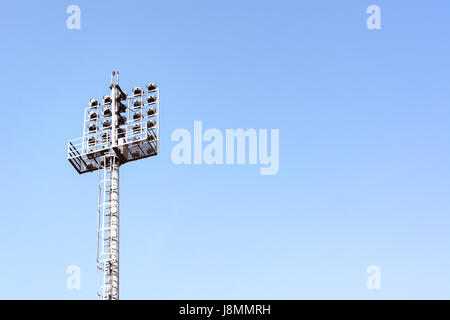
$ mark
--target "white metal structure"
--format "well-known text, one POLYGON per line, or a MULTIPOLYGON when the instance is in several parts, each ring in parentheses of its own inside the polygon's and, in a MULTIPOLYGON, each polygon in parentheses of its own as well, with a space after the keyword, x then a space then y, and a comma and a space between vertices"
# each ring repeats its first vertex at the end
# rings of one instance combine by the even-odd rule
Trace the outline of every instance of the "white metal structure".
POLYGON ((128 96, 118 85, 119 75, 117 71, 116 83, 114 83, 115 71, 111 77, 110 96, 104 96, 101 103, 94 99, 90 99, 89 106, 85 109, 83 137, 68 141, 68 160, 80 174, 99 170, 98 225, 97 236, 98 238, 97 251, 98 287, 97 294, 99 298, 109 300, 119 300, 119 169, 121 165, 127 162, 157 155, 159 151, 159 90, 155 84, 148 84, 145 91, 139 87, 133 88, 133 94, 128 96))
POLYGON ((97 284, 98 288, 97 295, 103 299, 114 300, 119 300, 119 169, 120 163, 119 158, 113 155, 105 155, 101 161, 101 168, 104 170, 99 170, 99 191, 98 214, 98 229, 97 260, 98 278, 97 284))

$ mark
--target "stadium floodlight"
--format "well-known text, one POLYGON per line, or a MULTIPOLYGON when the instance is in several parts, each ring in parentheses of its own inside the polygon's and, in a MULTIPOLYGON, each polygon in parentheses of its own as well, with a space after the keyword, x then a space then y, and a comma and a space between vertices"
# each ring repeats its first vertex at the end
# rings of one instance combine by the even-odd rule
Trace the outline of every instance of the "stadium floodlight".
POLYGON ((119 167, 128 162, 154 156, 159 153, 159 90, 154 84, 144 92, 139 86, 133 89, 134 95, 129 96, 119 87, 119 74, 113 72, 111 78, 110 95, 104 96, 102 105, 95 99, 90 99, 89 106, 85 110, 83 137, 68 141, 68 160, 79 174, 98 171, 99 175, 99 189, 97 242, 98 297, 102 299, 114 300, 119 299, 119 167), (151 107, 144 105, 141 101, 148 101, 151 90, 155 105, 151 107), (140 89, 139 100, 136 99, 136 88, 140 89), (127 117, 120 114, 127 111, 127 117))
POLYGON ((124 116, 121 116, 117 119, 119 119, 119 125, 124 125, 126 123, 126 119, 128 119, 124 116))
POLYGON ((127 106, 121 102, 119 102, 119 106, 118 111, 119 113, 123 113, 127 111, 127 106))
POLYGON ((141 154, 142 153, 138 150, 136 150, 132 152, 132 156, 135 157, 139 157, 141 154))
POLYGON ((111 97, 107 95, 106 94, 103 98, 103 104, 108 105, 110 105, 112 101, 111 97))
POLYGON ((95 145, 97 142, 96 138, 92 136, 91 136, 87 138, 88 142, 88 145, 91 146, 95 145))
POLYGON ((134 95, 141 95, 143 92, 141 87, 134 87, 132 91, 134 95))
POLYGON ((107 107, 103 109, 103 113, 104 117, 111 117, 112 115, 112 113, 111 108, 107 107))
POLYGON ((133 134, 137 134, 140 133, 141 129, 141 125, 139 124, 135 124, 132 126, 133 134))
POLYGON ((125 91, 121 91, 118 98, 120 100, 118 101, 123 101, 127 99, 128 99, 127 93, 125 91))
POLYGON ((97 131, 98 128, 96 124, 90 124, 88 127, 88 131, 90 132, 94 132, 97 131))
POLYGON ((155 103, 156 99, 156 97, 152 95, 151 95, 147 97, 147 103, 150 104, 155 103))
POLYGON ((139 120, 142 116, 141 112, 135 112, 133 115, 133 119, 135 120, 139 120))
POLYGON ((93 111, 91 111, 87 114, 89 115, 89 120, 97 120, 98 115, 97 112, 93 111))
POLYGON ((126 133, 124 129, 120 128, 118 130, 118 138, 124 138, 126 135, 126 133))
POLYGON ((103 134, 102 132, 101 138, 102 142, 108 142, 109 140, 109 132, 104 132, 103 134))
POLYGON ((107 119, 103 121, 102 126, 104 129, 111 127, 111 120, 107 119))
POLYGON ((147 87, 148 92, 152 92, 156 90, 157 87, 156 84, 152 83, 148 83, 150 84, 147 84, 146 89, 147 87))
POLYGON ((93 99, 90 99, 89 103, 91 107, 98 106, 98 104, 99 104, 97 100, 92 98, 93 99))

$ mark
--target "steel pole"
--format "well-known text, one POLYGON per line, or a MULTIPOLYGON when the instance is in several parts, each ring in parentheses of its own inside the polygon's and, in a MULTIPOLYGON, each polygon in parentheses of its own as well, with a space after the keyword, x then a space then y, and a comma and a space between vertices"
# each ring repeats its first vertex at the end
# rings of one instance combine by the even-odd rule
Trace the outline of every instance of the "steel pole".
POLYGON ((120 166, 118 157, 114 157, 114 160, 111 165, 111 184, 110 189, 111 195, 110 199, 111 203, 111 218, 110 222, 111 230, 110 249, 111 265, 109 277, 109 282, 111 286, 111 293, 108 299, 113 300, 119 300, 119 168, 120 166))
POLYGON ((111 214, 110 218, 111 236, 110 249, 111 265, 109 278, 109 282, 111 285, 111 294, 109 299, 115 300, 119 300, 119 172, 120 160, 115 155, 113 148, 117 147, 118 143, 118 131, 119 123, 118 119, 119 103, 119 92, 116 84, 112 84, 111 92, 112 104, 112 147, 110 151, 110 154, 112 158, 110 164, 110 177, 111 181, 110 188, 111 214))
POLYGON ((101 299, 108 300, 119 300, 119 176, 120 160, 115 153, 115 149, 118 144, 118 127, 119 129, 118 115, 120 100, 119 95, 119 91, 116 84, 111 83, 111 109, 112 113, 111 118, 112 125, 111 136, 111 145, 108 154, 103 157, 101 168, 104 172, 103 177, 99 182, 100 183, 99 220, 98 241, 99 245, 97 261, 100 280, 98 290, 98 294, 101 299))

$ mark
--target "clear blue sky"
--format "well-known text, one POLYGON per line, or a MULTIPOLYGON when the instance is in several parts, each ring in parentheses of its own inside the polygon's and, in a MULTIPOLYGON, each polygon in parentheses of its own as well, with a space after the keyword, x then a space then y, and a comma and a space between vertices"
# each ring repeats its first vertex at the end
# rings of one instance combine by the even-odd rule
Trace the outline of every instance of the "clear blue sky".
POLYGON ((110 71, 119 69, 123 89, 156 81, 161 89, 161 155, 121 166, 121 299, 200 299, 419 298, 450 298, 450 132, 449 128, 450 110, 450 3, 446 1, 277 1, 164 1, 76 1, 4 1, 0 15, 0 86, 3 92, 0 170, 0 298, 63 299, 96 299, 96 232, 97 174, 78 175, 66 159, 67 139, 81 136, 84 107, 92 96, 99 99, 108 92, 110 71), (225 166, 175 166, 170 159, 170 133, 179 127, 192 130, 193 120, 202 120, 204 128, 280 128, 280 170, 276 176, 261 176, 257 165, 225 166), (366 267, 373 264, 381 266, 381 290, 371 291, 366 288, 366 267), (365 9, 372 4, 380 5, 382 30, 367 30, 365 9), (66 288, 66 268, 70 265, 81 266, 81 291, 71 291, 66 288), (81 7, 81 30, 66 29, 66 8, 72 3, 81 7))

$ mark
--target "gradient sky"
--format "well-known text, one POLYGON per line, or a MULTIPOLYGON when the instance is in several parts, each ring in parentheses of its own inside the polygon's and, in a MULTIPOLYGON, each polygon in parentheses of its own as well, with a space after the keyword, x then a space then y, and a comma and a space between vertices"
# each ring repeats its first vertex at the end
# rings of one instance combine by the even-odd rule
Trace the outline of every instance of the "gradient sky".
POLYGON ((84 107, 92 97, 99 99, 108 92, 111 70, 120 70, 121 85, 127 92, 134 86, 156 81, 161 89, 161 147, 159 156, 121 166, 121 299, 371 299, 450 298, 450 132, 449 128, 450 110, 450 1, 277 1, 193 1, 75 1, 4 1, 0 13, 0 86, 4 92, 2 106, 4 139, 0 139, 0 204, 0 299, 96 299, 97 173, 78 175, 67 160, 67 140, 81 136, 84 107), (193 129, 193 120, 202 120, 204 128, 280 129, 280 170, 276 176, 261 176, 257 165, 174 165, 170 159, 172 131, 178 128, 193 129), (66 8, 73 3, 81 7, 81 30, 66 29, 66 8), (381 269, 381 290, 366 289, 366 267, 377 264, 381 269), (67 290, 66 267, 77 264, 81 269, 81 290, 67 290), (380 5, 382 30, 368 30, 366 8, 372 4, 380 5))

